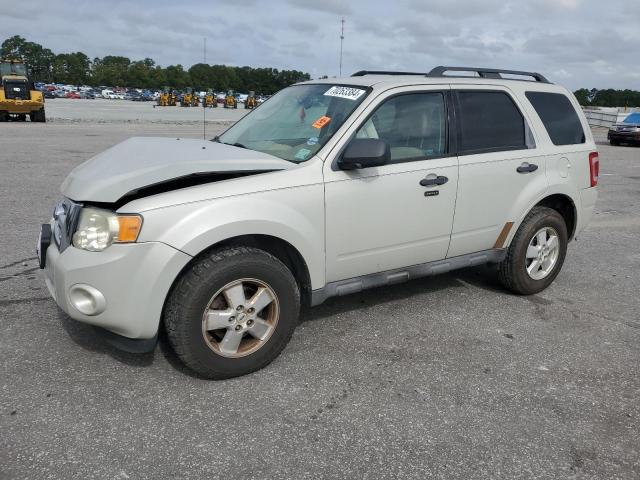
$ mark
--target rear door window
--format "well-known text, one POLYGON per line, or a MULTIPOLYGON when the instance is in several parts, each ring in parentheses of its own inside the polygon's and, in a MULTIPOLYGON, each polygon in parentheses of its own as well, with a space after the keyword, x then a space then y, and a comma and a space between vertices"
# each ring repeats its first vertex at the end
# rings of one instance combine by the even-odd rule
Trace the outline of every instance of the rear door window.
POLYGON ((571 102, 564 94, 543 92, 534 92, 528 91, 526 96, 538 114, 544 125, 553 143, 557 146, 579 144, 583 144, 586 140, 584 131, 579 118, 571 102))
POLYGON ((527 128, 523 116, 511 98, 506 92, 498 91, 459 91, 457 95, 458 101, 458 140, 459 154, 463 155, 512 150, 527 149, 527 128))

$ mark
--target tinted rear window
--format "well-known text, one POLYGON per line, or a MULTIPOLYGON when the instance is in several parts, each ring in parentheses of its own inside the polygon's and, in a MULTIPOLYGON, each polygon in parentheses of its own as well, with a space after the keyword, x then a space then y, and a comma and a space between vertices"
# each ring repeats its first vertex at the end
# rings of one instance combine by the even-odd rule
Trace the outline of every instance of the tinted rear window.
POLYGON ((566 145, 581 144, 585 143, 585 136, 581 122, 571 102, 565 95, 556 93, 536 92, 526 92, 526 96, 533 106, 541 119, 552 141, 556 145, 566 145))
POLYGON ((459 150, 461 154, 467 154, 496 151, 526 149, 525 128, 524 118, 511 98, 505 92, 483 91, 460 91, 458 95, 460 111, 459 150))

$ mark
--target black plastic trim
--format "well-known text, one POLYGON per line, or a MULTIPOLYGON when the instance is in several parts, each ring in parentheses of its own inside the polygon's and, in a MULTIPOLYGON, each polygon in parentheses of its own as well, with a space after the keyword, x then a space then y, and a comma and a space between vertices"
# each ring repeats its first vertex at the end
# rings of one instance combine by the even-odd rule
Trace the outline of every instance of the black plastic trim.
POLYGON ((352 74, 351 77, 357 77, 369 75, 379 75, 402 76, 406 76, 404 75, 411 76, 415 75, 418 76, 426 76, 429 74, 426 72, 414 72, 392 71, 373 71, 363 70, 352 74))
POLYGON ((125 337, 99 327, 94 327, 95 330, 98 337, 102 338, 105 342, 117 349, 123 351, 130 353, 147 353, 154 350, 158 341, 158 334, 149 339, 133 339, 125 337))
POLYGON ((506 257, 506 249, 492 249, 483 251, 401 268, 328 283, 323 288, 311 291, 311 305, 315 307, 331 297, 347 295, 372 288, 399 283, 414 279, 448 272, 454 270, 490 263, 498 263, 506 257))
POLYGON ((369 75, 385 75, 396 76, 413 75, 431 77, 464 78, 470 78, 466 76, 445 75, 446 72, 470 72, 477 73, 481 78, 490 79, 505 79, 502 75, 515 75, 532 77, 534 80, 516 79, 505 78, 506 80, 531 81, 550 84, 549 80, 542 75, 536 72, 532 72, 502 69, 453 66, 437 66, 429 72, 414 72, 392 71, 371 71, 365 70, 359 71, 351 75, 353 77, 359 77, 369 75))
MULTIPOLYGON (((449 75, 445 75, 445 72, 470 72, 477 73, 481 78, 500 79, 504 79, 503 74, 510 75, 515 75, 532 77, 534 82, 547 83, 551 83, 542 75, 536 72, 532 72, 512 70, 487 68, 466 67, 450 66, 437 66, 430 71, 427 75, 429 77, 453 77, 449 75)), ((517 79, 515 80, 528 81, 523 79, 517 79)))

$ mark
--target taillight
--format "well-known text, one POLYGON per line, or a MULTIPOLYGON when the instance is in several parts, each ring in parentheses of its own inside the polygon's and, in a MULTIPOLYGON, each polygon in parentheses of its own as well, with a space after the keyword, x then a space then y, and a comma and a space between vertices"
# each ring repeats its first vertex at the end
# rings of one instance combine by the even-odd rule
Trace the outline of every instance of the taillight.
POLYGON ((590 186, 593 187, 597 186, 598 182, 599 172, 599 156, 598 152, 591 152, 589 155, 590 182, 590 186))

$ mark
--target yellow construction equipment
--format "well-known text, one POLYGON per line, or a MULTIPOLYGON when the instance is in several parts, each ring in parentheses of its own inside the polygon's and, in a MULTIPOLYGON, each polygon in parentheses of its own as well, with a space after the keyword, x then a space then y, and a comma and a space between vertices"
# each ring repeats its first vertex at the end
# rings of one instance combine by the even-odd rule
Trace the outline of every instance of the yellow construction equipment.
POLYGON ((42 93, 34 88, 32 83, 28 77, 27 66, 24 61, 17 59, 0 59, 0 74, 2 85, 2 89, 0 89, 0 121, 6 121, 10 118, 14 118, 24 122, 28 114, 32 122, 46 122, 45 114, 44 97, 42 93))
POLYGON ((229 90, 225 98, 224 103, 224 108, 230 108, 237 109, 237 100, 235 96, 233 94, 233 90, 229 90))
POLYGON ((176 95, 173 90, 166 87, 160 94, 158 98, 157 106, 176 106, 176 95))
POLYGON ((161 92, 158 98, 158 106, 169 106, 169 96, 170 96, 169 92, 161 92))
POLYGON ((183 107, 190 107, 192 104, 192 94, 190 88, 183 93, 181 98, 180 105, 183 107))
POLYGON ((191 106, 193 107, 197 107, 199 106, 200 100, 199 96, 195 91, 193 94, 192 92, 191 106))
POLYGON ((244 104, 244 108, 247 109, 253 109, 257 106, 257 102, 254 91, 250 91, 244 104))
POLYGON ((217 108, 217 99, 214 93, 210 91, 208 91, 204 97, 203 100, 203 107, 216 108, 217 108))

